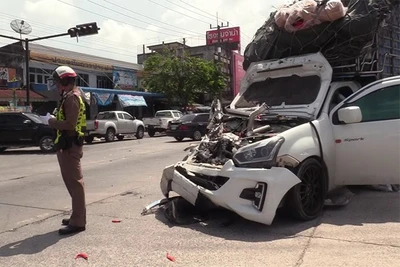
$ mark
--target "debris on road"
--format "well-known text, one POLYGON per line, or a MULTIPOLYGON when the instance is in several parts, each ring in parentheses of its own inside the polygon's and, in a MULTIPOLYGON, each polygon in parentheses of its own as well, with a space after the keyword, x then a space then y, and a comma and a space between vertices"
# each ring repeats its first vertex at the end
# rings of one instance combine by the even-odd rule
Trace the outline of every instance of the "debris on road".
POLYGON ((88 255, 85 253, 80 253, 76 255, 75 258, 75 259, 82 258, 86 260, 88 259, 88 255))
POLYGON ((115 223, 120 223, 122 221, 118 219, 113 219, 112 222, 115 223))
POLYGON ((177 261, 176 260, 175 257, 174 257, 167 252, 167 256, 166 254, 167 259, 173 262, 177 261))

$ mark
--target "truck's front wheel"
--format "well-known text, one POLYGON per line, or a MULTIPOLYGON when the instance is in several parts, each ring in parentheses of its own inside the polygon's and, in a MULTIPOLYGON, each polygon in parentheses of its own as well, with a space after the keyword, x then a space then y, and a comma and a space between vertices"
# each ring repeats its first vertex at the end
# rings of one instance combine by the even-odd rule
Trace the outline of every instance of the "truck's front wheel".
POLYGON ((314 158, 311 158, 304 161, 295 171, 296 174, 302 182, 294 187, 288 192, 286 205, 291 215, 296 219, 304 221, 312 220, 319 216, 323 208, 326 195, 328 179, 321 162, 314 158))
POLYGON ((151 137, 154 137, 155 133, 155 130, 154 129, 150 129, 149 127, 148 131, 148 135, 151 137))
POLYGON ((94 137, 92 136, 87 136, 84 138, 86 143, 91 144, 93 143, 94 139, 94 137))

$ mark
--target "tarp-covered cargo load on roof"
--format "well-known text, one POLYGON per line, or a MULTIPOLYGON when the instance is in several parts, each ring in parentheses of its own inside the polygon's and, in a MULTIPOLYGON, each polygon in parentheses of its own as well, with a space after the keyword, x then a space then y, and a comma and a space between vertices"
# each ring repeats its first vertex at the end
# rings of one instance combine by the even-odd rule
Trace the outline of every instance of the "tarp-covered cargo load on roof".
POLYGON ((345 59, 353 59, 358 57, 366 47, 371 44, 382 24, 394 8, 398 8, 399 0, 358 0, 342 1, 334 0, 326 1, 303 0, 295 1, 292 5, 282 7, 275 12, 271 13, 270 17, 256 33, 251 43, 245 48, 243 68, 246 70, 252 62, 289 57, 304 54, 321 52, 334 67, 336 62, 345 59))

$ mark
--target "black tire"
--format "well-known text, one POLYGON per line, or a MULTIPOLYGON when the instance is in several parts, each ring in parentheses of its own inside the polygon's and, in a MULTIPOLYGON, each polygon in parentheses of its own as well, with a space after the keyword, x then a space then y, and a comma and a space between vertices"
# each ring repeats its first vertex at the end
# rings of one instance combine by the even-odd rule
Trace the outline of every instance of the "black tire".
POLYGON ((85 138, 85 142, 89 144, 92 144, 94 140, 94 137, 92 136, 86 136, 85 138))
POLYGON ((198 130, 196 130, 193 134, 192 139, 196 141, 200 141, 202 138, 202 133, 198 130))
POLYGON ((50 153, 55 151, 54 144, 54 140, 52 136, 45 136, 40 139, 39 144, 40 150, 45 153, 50 153))
POLYGON ((299 167, 295 171, 296 175, 303 181, 301 183, 295 186, 288 192, 286 206, 291 216, 298 220, 305 221, 313 220, 319 216, 323 209, 327 191, 328 181, 327 175, 320 161, 314 158, 310 158, 301 163, 299 167))
POLYGON ((144 136, 144 128, 143 126, 139 126, 136 133, 136 138, 138 139, 142 139, 144 136))
POLYGON ((106 142, 110 142, 114 141, 115 135, 115 130, 112 128, 108 128, 106 132, 105 139, 106 142))
POLYGON ((155 130, 153 129, 148 129, 148 134, 150 137, 154 137, 155 133, 155 130))
POLYGON ((0 147, 0 153, 4 152, 7 148, 5 147, 0 147))
POLYGON ((180 142, 183 141, 184 138, 182 137, 175 137, 176 140, 180 142))
POLYGON ((120 135, 118 137, 117 135, 117 139, 120 141, 122 141, 124 138, 124 136, 120 135))

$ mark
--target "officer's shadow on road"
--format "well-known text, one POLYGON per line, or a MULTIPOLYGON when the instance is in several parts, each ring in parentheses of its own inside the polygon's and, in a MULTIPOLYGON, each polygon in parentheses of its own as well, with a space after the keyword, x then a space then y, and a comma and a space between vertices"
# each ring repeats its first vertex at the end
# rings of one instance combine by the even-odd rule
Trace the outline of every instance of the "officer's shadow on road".
POLYGON ((7 257, 24 254, 29 255, 36 254, 55 244, 62 239, 67 237, 71 237, 73 235, 67 236, 59 236, 56 230, 51 232, 40 235, 33 236, 16 242, 10 243, 0 247, 0 257, 7 257))
MULTIPOLYGON (((301 222, 293 219, 285 213, 279 212, 275 218, 274 222, 269 226, 249 221, 234 215, 233 213, 223 210, 218 210, 209 214, 203 222, 199 222, 181 225, 173 224, 167 219, 162 208, 156 212, 156 218, 171 227, 177 227, 188 228, 202 233, 208 235, 226 239, 227 240, 237 240, 247 242, 265 242, 283 239, 288 239, 298 236, 311 236, 313 228, 325 225, 342 226, 346 226, 356 231, 360 227, 369 224, 400 223, 400 193, 392 192, 381 192, 363 188, 355 188, 351 190, 356 194, 347 206, 337 207, 326 207, 321 217, 311 221, 301 222)), ((182 214, 182 218, 191 216, 182 214)))

